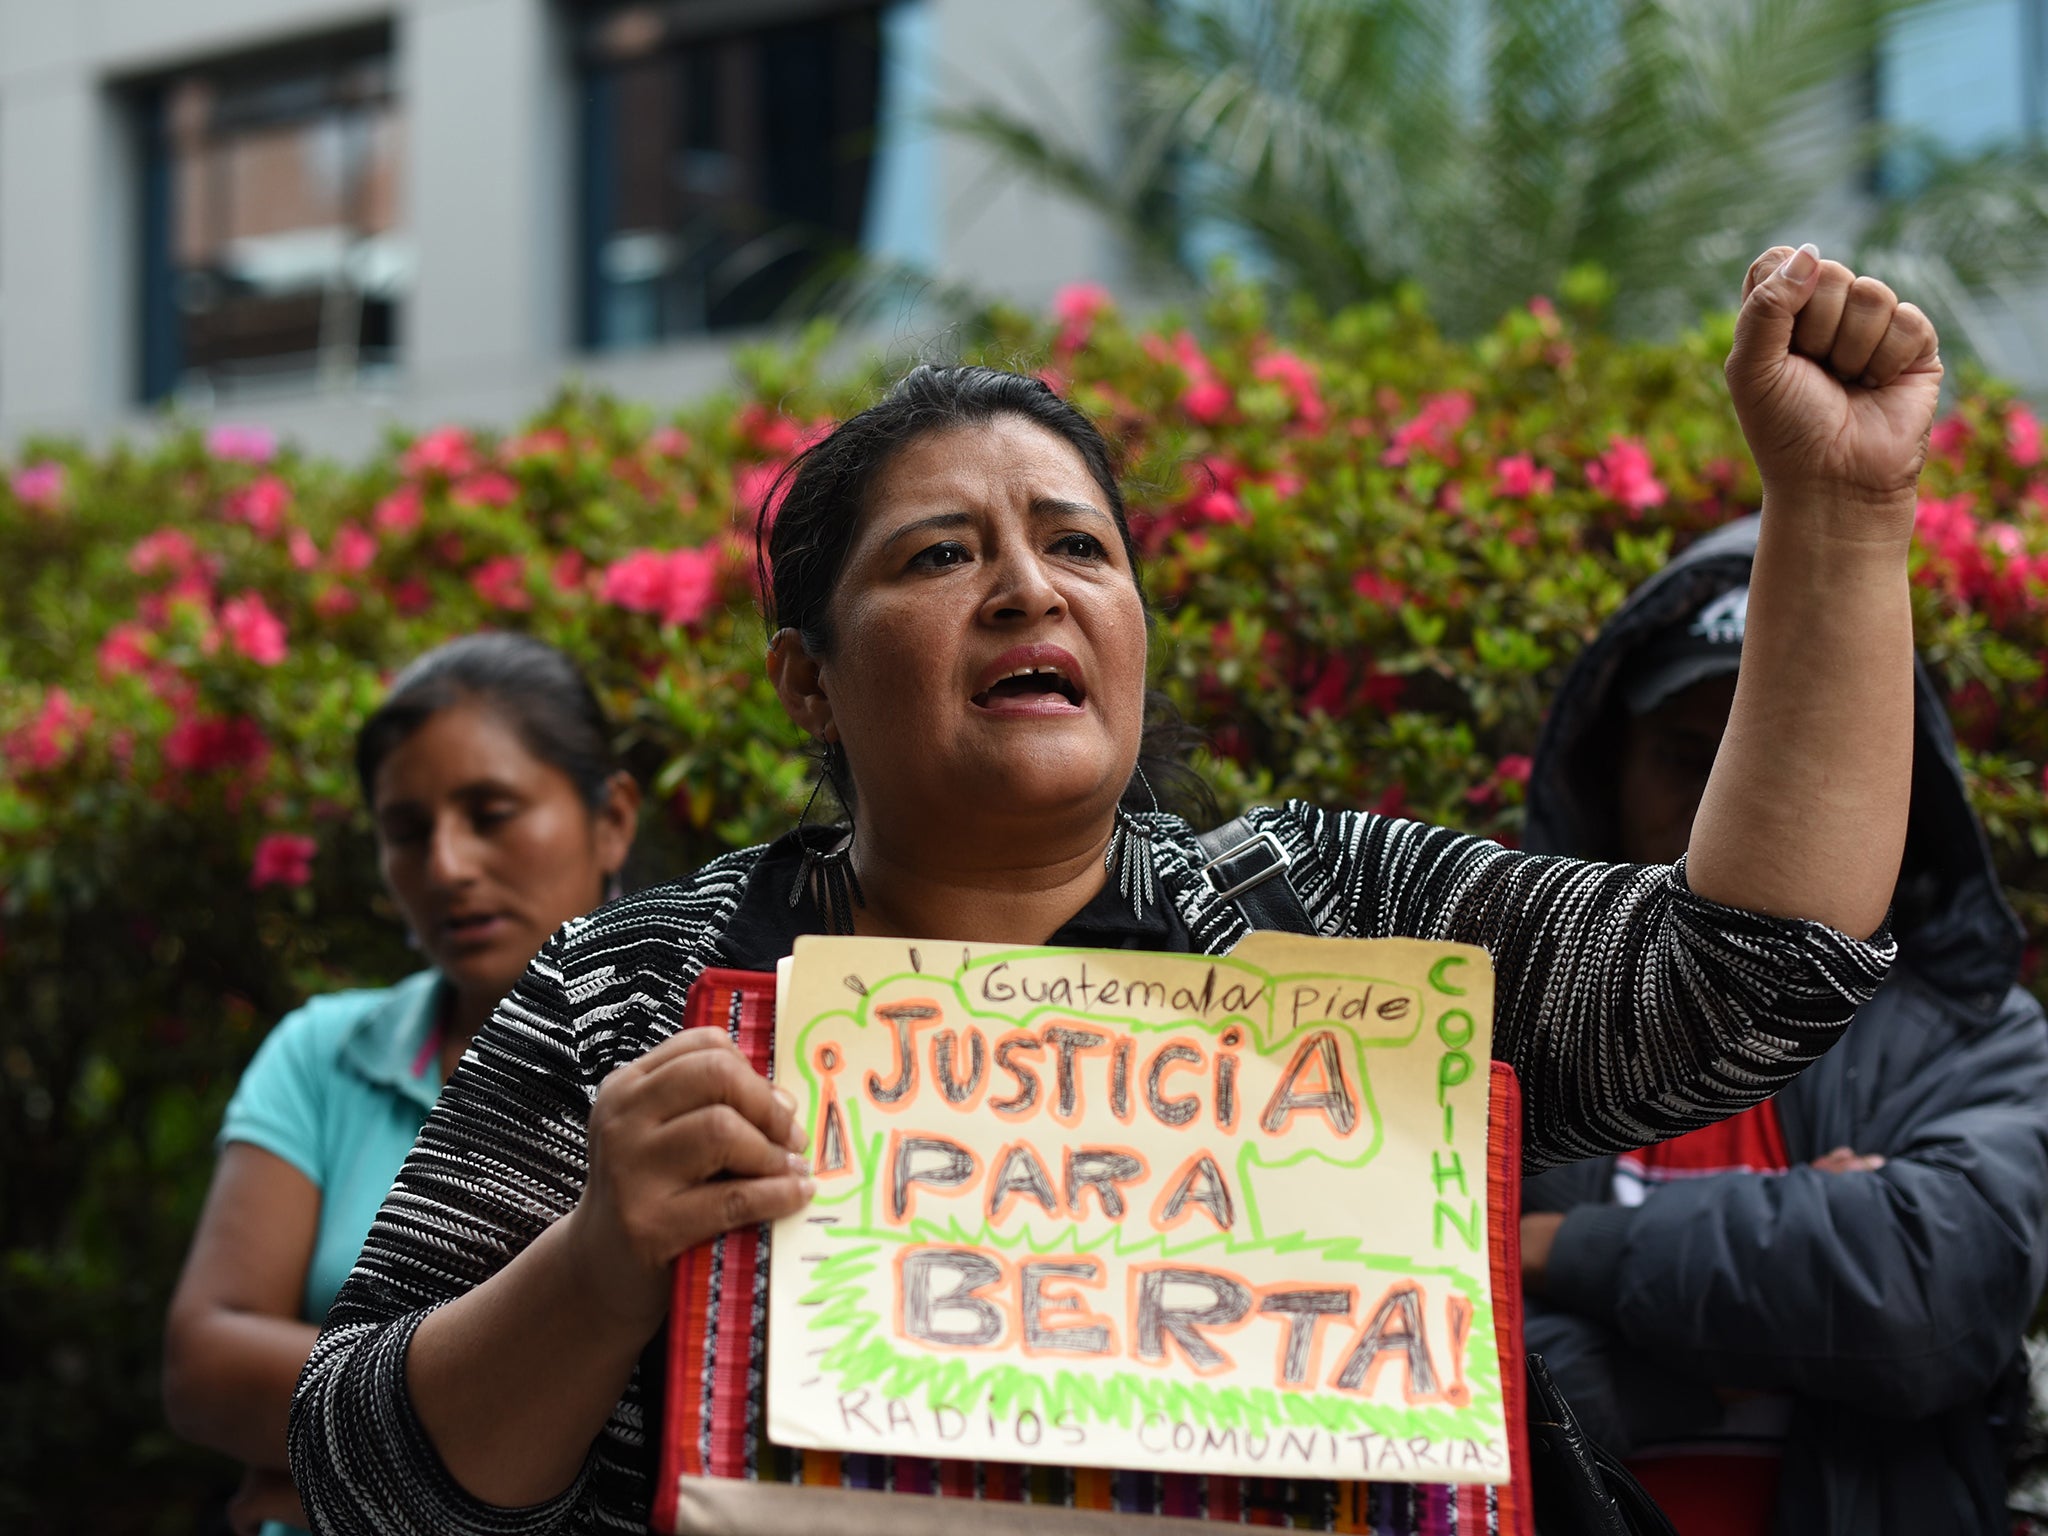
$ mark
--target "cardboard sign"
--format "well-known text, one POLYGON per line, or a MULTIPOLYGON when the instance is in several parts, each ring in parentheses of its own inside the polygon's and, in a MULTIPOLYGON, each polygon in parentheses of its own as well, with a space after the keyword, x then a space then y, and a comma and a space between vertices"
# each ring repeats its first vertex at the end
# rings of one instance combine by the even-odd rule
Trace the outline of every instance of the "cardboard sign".
POLYGON ((775 1075, 807 1121, 819 1191, 808 1210, 775 1224, 770 1274, 768 1434, 781 1445, 904 1455, 1280 1477, 1501 1483, 1509 1468, 1487 1257, 1485 1158, 1493 973, 1483 950, 1414 940, 1330 940, 1260 932, 1229 957, 999 947, 814 936, 800 939, 781 977, 775 1075))

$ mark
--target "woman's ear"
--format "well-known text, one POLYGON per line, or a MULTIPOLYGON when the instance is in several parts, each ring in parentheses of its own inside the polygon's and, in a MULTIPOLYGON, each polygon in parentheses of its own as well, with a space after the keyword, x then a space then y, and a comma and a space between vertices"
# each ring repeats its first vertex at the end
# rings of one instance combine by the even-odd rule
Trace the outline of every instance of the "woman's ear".
POLYGON ((821 660, 808 650, 795 628, 783 628, 772 637, 767 654, 767 674, 788 716, 806 735, 816 740, 829 742, 838 739, 831 704, 822 687, 821 660))
POLYGON ((610 876, 616 876, 623 868, 635 838, 642 793, 640 785, 630 773, 622 770, 613 774, 607 782, 603 799, 594 811, 595 845, 599 866, 610 876))

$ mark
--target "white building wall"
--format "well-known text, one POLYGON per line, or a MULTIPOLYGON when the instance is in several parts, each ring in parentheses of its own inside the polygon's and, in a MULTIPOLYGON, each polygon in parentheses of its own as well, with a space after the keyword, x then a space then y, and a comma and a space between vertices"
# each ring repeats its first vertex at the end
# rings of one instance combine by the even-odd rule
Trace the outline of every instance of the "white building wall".
MULTIPOLYGON (((156 418, 138 405, 137 188, 121 85, 184 65, 385 19, 392 23, 406 131, 405 194, 416 278, 401 315, 402 364, 394 379, 325 387, 308 382, 238 399, 206 415, 269 426, 317 450, 352 456, 374 445, 388 425, 460 420, 502 427, 540 405, 570 374, 651 402, 688 399, 726 381, 732 347, 756 337, 728 333, 636 353, 586 353, 575 349, 574 77, 560 12, 549 0, 395 0, 384 6, 321 0, 0 0, 0 454, 39 432, 106 437, 150 428, 156 418)), ((924 160, 939 183, 931 200, 939 276, 1035 307, 1067 280, 1115 281, 1120 273, 1114 242, 1096 221, 1043 191, 1006 185, 980 151, 945 140, 924 160)), ((1110 125, 1106 33, 1091 0, 928 0, 935 43, 934 89, 941 107, 986 91, 1040 108, 1050 101, 1069 123, 1110 125)), ((906 355, 943 341, 913 314, 856 343, 906 355)))

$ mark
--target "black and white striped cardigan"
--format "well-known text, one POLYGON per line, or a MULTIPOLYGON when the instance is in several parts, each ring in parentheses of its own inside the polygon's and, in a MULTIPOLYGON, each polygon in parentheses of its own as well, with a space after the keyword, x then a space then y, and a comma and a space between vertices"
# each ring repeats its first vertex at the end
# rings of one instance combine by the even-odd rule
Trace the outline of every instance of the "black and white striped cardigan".
MULTIPOLYGON (((567 925, 546 947, 466 1055, 428 1120, 327 1319, 295 1394, 289 1437, 293 1478, 319 1530, 337 1535, 644 1531, 652 1476, 637 1371, 574 1486, 546 1505, 512 1512, 479 1504, 442 1469, 408 1401, 404 1368, 407 1345, 427 1311, 486 1280, 577 1202, 586 1174, 586 1119, 600 1080, 677 1029, 687 987, 718 951, 761 849, 721 857, 687 881, 635 895, 567 925)), ((1882 981, 1895 952, 1888 934, 1860 942, 1815 923, 1772 919, 1711 904, 1688 891, 1681 867, 1603 865, 1523 854, 1426 824, 1292 804, 1252 812, 1255 828, 1275 833, 1292 857, 1290 877, 1319 932, 1364 937, 1402 935, 1480 943, 1497 966, 1495 1054, 1515 1066, 1525 1090, 1527 1165, 1532 1169, 1644 1145, 1729 1115, 1768 1097, 1827 1049, 1882 981)), ((1200 952, 1224 952, 1246 932, 1242 913, 1204 881, 1192 829, 1174 817, 1153 817, 1156 875, 1200 952)))

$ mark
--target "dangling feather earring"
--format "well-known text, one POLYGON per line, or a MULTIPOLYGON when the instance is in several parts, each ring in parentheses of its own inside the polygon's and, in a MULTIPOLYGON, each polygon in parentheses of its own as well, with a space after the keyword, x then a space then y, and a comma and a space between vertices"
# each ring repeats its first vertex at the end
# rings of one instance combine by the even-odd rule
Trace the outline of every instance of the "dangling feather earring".
POLYGON ((847 802, 837 773, 844 754, 836 743, 828 743, 824 749, 821 772, 796 826, 804 851, 787 899, 792 910, 798 907, 807 891, 813 896, 831 933, 847 935, 854 933, 853 908, 866 906, 850 853, 854 839, 850 816, 845 836, 828 848, 818 849, 803 837, 806 820, 824 783, 829 778, 843 806, 847 802))
MULTIPOLYGON (((1115 814, 1115 826, 1105 854, 1105 867, 1111 881, 1115 883, 1137 919, 1143 921, 1156 898, 1151 831, 1119 804, 1115 814)), ((1156 813, 1159 805, 1141 766, 1136 770, 1156 813)))

